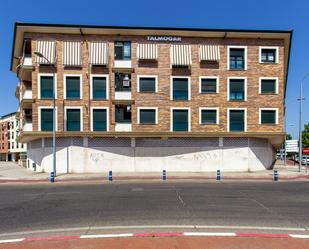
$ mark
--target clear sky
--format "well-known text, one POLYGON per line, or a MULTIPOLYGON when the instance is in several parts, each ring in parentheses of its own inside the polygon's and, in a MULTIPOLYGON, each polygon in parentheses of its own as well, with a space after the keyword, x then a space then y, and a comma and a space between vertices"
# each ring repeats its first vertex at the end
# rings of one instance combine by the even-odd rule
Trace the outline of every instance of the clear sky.
MULTIPOLYGON (((43 0, 7 0, 1 2, 0 15, 0 97, 0 115, 16 111, 18 104, 14 94, 18 79, 9 69, 13 35, 13 26, 16 21, 21 22, 104 25, 181 27, 202 28, 224 28, 247 29, 293 29, 294 31, 287 91, 287 130, 297 139, 298 125, 299 86, 302 78, 309 70, 309 0, 303 0, 195 0, 173 0, 157 0, 153 1, 141 0, 112 1, 100 0, 55 0, 51 1, 43 0)), ((304 96, 308 98, 304 102, 303 123, 309 123, 309 76, 304 84, 304 96)))

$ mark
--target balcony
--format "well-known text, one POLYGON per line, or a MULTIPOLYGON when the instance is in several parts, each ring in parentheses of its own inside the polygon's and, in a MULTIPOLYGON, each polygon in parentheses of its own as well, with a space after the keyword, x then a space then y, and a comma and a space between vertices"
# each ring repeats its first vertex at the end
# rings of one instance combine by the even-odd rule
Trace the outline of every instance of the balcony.
POLYGON ((130 100, 132 99, 132 95, 130 91, 115 91, 115 100, 130 100))
POLYGON ((118 132, 131 132, 132 130, 132 124, 130 123, 116 123, 115 126, 115 131, 118 132))
POLYGON ((132 68, 132 64, 131 60, 115 60, 114 63, 114 68, 117 69, 117 68, 122 69, 128 69, 132 68))
POLYGON ((32 57, 30 56, 25 55, 22 59, 20 68, 19 69, 18 73, 19 77, 23 80, 31 81, 32 76, 32 72, 34 68, 32 61, 32 57))
POLYGON ((22 99, 32 99, 32 89, 26 89, 23 94, 22 99))
POLYGON ((33 128, 32 121, 25 121, 23 127, 23 132, 26 132, 33 131, 33 128))

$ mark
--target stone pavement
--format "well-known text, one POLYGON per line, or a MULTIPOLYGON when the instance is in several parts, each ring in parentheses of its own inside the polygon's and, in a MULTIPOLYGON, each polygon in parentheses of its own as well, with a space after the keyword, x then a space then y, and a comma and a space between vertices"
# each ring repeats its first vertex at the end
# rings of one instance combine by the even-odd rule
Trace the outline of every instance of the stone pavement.
MULTIPOLYGON (((0 182, 40 182, 49 181, 49 173, 43 173, 35 172, 19 166, 12 162, 0 162, 0 182)), ((263 171, 249 172, 221 172, 221 180, 273 180, 274 170, 261 170, 263 171)), ((303 166, 302 172, 298 172, 298 165, 290 165, 284 166, 283 162, 277 161, 274 167, 279 173, 279 180, 305 180, 309 179, 309 175, 303 166)), ((55 180, 59 182, 82 181, 100 181, 107 180, 108 176, 106 172, 102 173, 83 173, 63 174, 59 174, 55 180)), ((167 172, 167 180, 216 180, 216 172, 167 172)), ((148 173, 149 172, 127 173, 117 173, 113 172, 113 180, 162 180, 162 173, 158 172, 148 173)))

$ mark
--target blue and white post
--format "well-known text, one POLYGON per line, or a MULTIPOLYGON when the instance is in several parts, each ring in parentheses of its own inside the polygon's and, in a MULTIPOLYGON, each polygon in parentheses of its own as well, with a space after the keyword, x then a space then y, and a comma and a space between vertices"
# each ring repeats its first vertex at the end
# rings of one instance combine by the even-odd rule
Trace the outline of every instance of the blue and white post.
POLYGON ((218 181, 222 180, 221 179, 221 171, 219 170, 217 170, 216 179, 218 181))
POLYGON ((279 174, 278 170, 274 170, 274 181, 279 181, 279 174))
POLYGON ((166 170, 163 170, 162 175, 162 179, 164 180, 168 179, 167 178, 166 170))
POLYGON ((112 170, 110 170, 108 176, 108 180, 111 181, 113 180, 112 174, 112 170))
POLYGON ((50 175, 50 182, 53 183, 54 183, 55 179, 55 175, 54 172, 51 172, 50 175))

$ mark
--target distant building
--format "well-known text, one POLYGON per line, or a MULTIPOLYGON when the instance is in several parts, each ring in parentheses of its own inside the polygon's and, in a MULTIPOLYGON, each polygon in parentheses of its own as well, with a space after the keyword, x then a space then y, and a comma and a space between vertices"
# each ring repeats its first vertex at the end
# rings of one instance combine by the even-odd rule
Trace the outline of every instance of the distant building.
POLYGON ((284 141, 285 98, 292 34, 292 30, 245 30, 136 27, 117 27, 16 23, 13 44, 11 70, 16 73, 20 81, 16 93, 20 101, 21 141, 28 144, 28 165, 35 170, 48 172, 52 170, 53 96, 56 103, 55 116, 56 126, 57 172, 106 172, 110 170, 121 172, 160 172, 163 168, 168 171, 197 172, 221 170, 226 171, 252 171, 270 168, 275 161, 276 151, 284 141))
POLYGON ((19 134, 19 121, 17 118, 18 113, 11 113, 0 117, 0 160, 3 161, 10 161, 17 162, 21 164, 25 165, 25 160, 27 149, 26 144, 21 143, 17 142, 17 138, 19 134))

